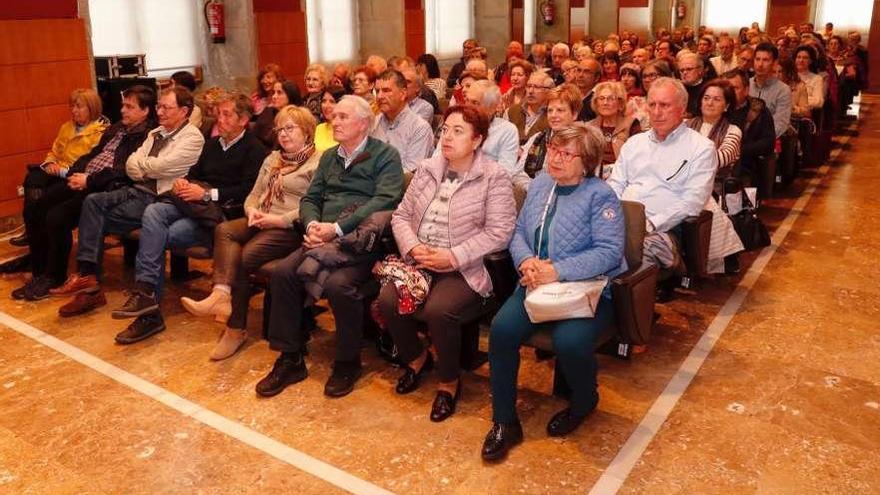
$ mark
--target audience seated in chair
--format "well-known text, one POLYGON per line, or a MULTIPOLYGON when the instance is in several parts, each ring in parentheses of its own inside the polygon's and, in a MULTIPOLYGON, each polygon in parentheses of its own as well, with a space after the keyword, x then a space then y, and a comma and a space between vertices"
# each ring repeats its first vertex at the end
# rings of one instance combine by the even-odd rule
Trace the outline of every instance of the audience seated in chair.
POLYGON ((512 122, 518 128, 520 144, 525 144, 529 138, 547 128, 547 109, 546 105, 548 94, 555 86, 551 77, 542 71, 536 71, 531 74, 526 85, 526 93, 524 101, 507 109, 503 117, 512 122))
POLYGON ((407 82, 403 74, 395 70, 387 70, 378 76, 376 81, 377 97, 380 111, 370 136, 397 149, 405 171, 414 172, 422 160, 430 155, 433 145, 433 132, 430 125, 410 108, 406 102, 406 94, 407 82))
POLYGON ((492 393, 493 425, 486 437, 481 451, 483 459, 495 461, 503 458, 511 447, 522 441, 523 435, 516 411, 517 377, 520 360, 520 348, 536 330, 549 325, 553 327, 553 347, 572 392, 570 405, 553 416, 547 426, 549 436, 564 436, 575 430, 598 404, 597 364, 593 349, 593 341, 613 320, 613 309, 610 284, 604 290, 593 318, 572 318, 539 325, 531 322, 524 305, 527 290, 547 283, 584 280, 603 275, 612 277, 627 270, 624 255, 624 219, 619 200, 605 182, 592 175, 602 153, 604 140, 597 129, 581 124, 555 131, 550 141, 546 173, 537 176, 532 184, 516 223, 516 228, 510 247, 513 262, 521 275, 520 285, 500 309, 492 323, 489 340, 490 381, 492 393))
POLYGON ((88 195, 83 204, 79 222, 77 254, 77 270, 58 288, 50 290, 50 294, 57 296, 74 296, 73 300, 59 308, 59 316, 66 317, 78 315, 107 304, 99 281, 104 238, 107 233, 125 234, 139 228, 146 208, 159 200, 159 196, 172 190, 177 179, 182 178, 198 160, 205 141, 199 129, 188 122, 188 116, 193 106, 193 98, 188 89, 178 86, 162 91, 157 107, 159 127, 150 132, 142 145, 126 160, 126 173, 134 184, 107 192, 99 192, 88 195))
POLYGON ((141 146, 148 133, 156 124, 156 94, 152 89, 138 85, 124 91, 121 109, 121 121, 108 128, 103 134, 97 146, 77 159, 67 170, 66 181, 54 181, 44 190, 41 198, 30 205, 31 210, 26 217, 33 277, 28 283, 12 292, 13 299, 40 300, 49 296, 49 290, 62 284, 67 276, 69 254, 73 245, 72 233, 77 227, 83 202, 88 194, 113 190, 130 184, 125 168, 126 161, 131 154, 141 146))
POLYGON ((442 421, 454 413, 460 392, 461 325, 483 314, 492 291, 492 282, 482 260, 485 255, 506 248, 513 230, 516 212, 512 187, 507 171, 479 149, 489 134, 488 116, 473 106, 455 106, 446 111, 440 144, 441 152, 420 165, 390 223, 404 264, 392 260, 395 271, 389 270, 378 299, 380 311, 395 342, 405 369, 396 386, 397 393, 404 394, 415 390, 424 374, 434 365, 433 356, 421 343, 418 334, 420 323, 425 324, 437 353, 438 391, 431 410, 430 419, 435 422, 442 421), (417 300, 414 308, 409 307, 411 276, 429 283, 430 291, 417 300))
POLYGON ((530 182, 545 168, 548 158, 548 147, 554 132, 568 127, 574 123, 582 102, 582 95, 574 84, 564 84, 551 90, 547 98, 547 111, 548 127, 532 136, 524 145, 512 179, 515 186, 524 189, 528 189, 530 182))
MULTIPOLYGON (((310 259, 311 251, 338 253, 342 236, 349 242, 360 225, 378 212, 392 212, 402 197, 403 173, 399 153, 392 147, 368 135, 373 121, 373 114, 366 101, 356 96, 345 96, 336 106, 333 116, 334 138, 341 144, 323 153, 311 185, 300 204, 300 217, 305 229, 304 245, 279 262, 271 277, 270 288, 273 299, 284 303, 271 305, 268 328, 270 348, 281 353, 270 373, 257 384, 256 391, 260 396, 274 396, 290 385, 306 378, 308 374, 304 359, 305 336, 301 324, 303 307, 311 299, 316 299, 311 291, 307 293, 305 282, 299 273, 302 264, 310 259)), ((336 347, 333 371, 325 387, 325 395, 339 397, 351 392, 361 372, 360 355, 364 321, 364 297, 359 288, 371 278, 371 268, 378 255, 368 252, 350 260, 348 265, 334 269, 319 287, 330 304, 336 323, 336 347)))
POLYGON ((25 234, 10 240, 13 245, 22 246, 27 245, 29 224, 41 221, 35 217, 42 214, 47 206, 44 194, 49 187, 55 184, 65 184, 69 168, 76 160, 90 151, 101 139, 102 134, 109 124, 102 114, 102 102, 93 89, 76 89, 71 94, 68 101, 70 109, 71 119, 62 124, 49 152, 41 163, 27 165, 27 172, 23 183, 24 195, 24 202, 22 215, 25 223, 25 234))
POLYGON ((717 164, 716 152, 712 142, 686 126, 683 122, 687 106, 687 93, 681 82, 668 78, 661 78, 653 83, 648 95, 648 104, 653 127, 650 131, 633 136, 622 147, 608 183, 620 199, 642 202, 646 208, 648 234, 645 239, 645 261, 680 273, 684 271, 679 245, 679 226, 685 218, 698 215, 708 200, 712 190, 717 164))
POLYGON ((591 104, 597 117, 587 123, 600 131, 605 138, 605 144, 598 168, 594 174, 604 180, 609 177, 622 147, 627 140, 633 135, 641 132, 639 121, 633 117, 625 114, 626 106, 626 93, 622 82, 605 81, 598 84, 594 89, 594 95, 591 104))
POLYGON ((214 227, 237 205, 241 204, 247 192, 251 189, 266 152, 261 142, 247 127, 253 112, 249 99, 242 94, 233 92, 218 105, 218 119, 221 135, 206 142, 197 161, 184 177, 175 180, 170 193, 159 195, 159 200, 147 206, 144 211, 135 268, 135 285, 125 303, 111 314, 114 319, 136 318, 125 330, 115 337, 118 344, 131 344, 143 340, 165 328, 159 305, 165 270, 165 249, 198 246, 210 246, 214 227))
POLYGON ((214 360, 226 359, 235 353, 247 339, 247 319, 251 288, 249 277, 269 261, 285 257, 302 245, 302 234, 299 222, 300 202, 311 182, 321 156, 314 145, 315 121, 310 112, 302 107, 286 106, 279 111, 275 119, 280 150, 273 151, 264 161, 253 189, 244 201, 245 217, 227 221, 217 226, 214 233, 214 260, 213 289, 208 297, 198 302, 185 296, 180 300, 185 309, 195 316, 213 316, 217 320, 226 324, 226 329, 210 356, 214 360))

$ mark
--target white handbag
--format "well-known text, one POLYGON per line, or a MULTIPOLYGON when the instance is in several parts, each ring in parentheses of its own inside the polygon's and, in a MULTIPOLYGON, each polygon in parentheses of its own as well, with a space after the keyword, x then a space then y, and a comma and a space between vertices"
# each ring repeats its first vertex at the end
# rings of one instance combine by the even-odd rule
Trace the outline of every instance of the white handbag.
POLYGON ((524 302, 525 308, 531 322, 538 323, 576 318, 594 318, 599 299, 608 281, 608 277, 602 276, 595 279, 569 282, 555 282, 539 286, 532 290, 528 291, 524 302))
MULTIPOLYGON (((605 275, 592 279, 579 281, 555 282, 541 285, 527 292, 524 302, 525 309, 532 323, 538 323, 576 318, 594 318, 599 299, 609 280, 605 275)), ((543 240, 546 218, 553 200, 556 188, 554 184, 543 212, 536 250, 539 251, 543 240)))

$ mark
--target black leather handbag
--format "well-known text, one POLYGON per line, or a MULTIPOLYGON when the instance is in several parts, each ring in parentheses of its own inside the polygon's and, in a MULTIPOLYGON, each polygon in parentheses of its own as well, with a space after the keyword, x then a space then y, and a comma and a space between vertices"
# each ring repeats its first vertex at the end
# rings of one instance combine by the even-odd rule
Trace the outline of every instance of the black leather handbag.
POLYGON ((736 179, 728 179, 723 183, 722 192, 722 209, 726 214, 728 211, 726 198, 728 190, 734 187, 738 188, 741 194, 742 210, 734 215, 730 215, 729 217, 746 251, 751 251, 761 249, 771 244, 771 240, 770 235, 766 227, 757 215, 756 211, 745 190, 736 179))

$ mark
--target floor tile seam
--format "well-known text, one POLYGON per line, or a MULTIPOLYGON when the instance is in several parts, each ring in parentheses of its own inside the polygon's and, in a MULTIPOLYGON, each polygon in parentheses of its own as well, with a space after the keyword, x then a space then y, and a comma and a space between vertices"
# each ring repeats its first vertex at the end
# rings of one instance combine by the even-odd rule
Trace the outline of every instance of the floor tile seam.
POLYGON ((847 135, 839 139, 839 147, 832 151, 827 161, 821 166, 771 237, 771 245, 763 249, 703 334, 630 436, 589 493, 595 495, 616 494, 622 486, 648 446, 659 431, 687 389, 714 346, 730 323, 794 224, 798 220, 821 183, 829 176, 829 170, 851 138, 847 135))
POLYGON ((362 494, 381 494, 386 495, 392 492, 300 451, 275 439, 210 410, 97 357, 65 341, 46 333, 0 310, 0 325, 27 337, 102 375, 216 431, 275 458, 301 471, 351 493, 362 494))

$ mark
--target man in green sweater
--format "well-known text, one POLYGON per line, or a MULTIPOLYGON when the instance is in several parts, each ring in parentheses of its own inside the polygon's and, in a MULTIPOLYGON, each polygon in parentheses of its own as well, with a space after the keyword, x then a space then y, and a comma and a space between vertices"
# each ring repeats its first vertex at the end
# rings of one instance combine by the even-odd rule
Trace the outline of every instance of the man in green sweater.
MULTIPOLYGON (((361 222, 375 212, 393 210, 403 196, 403 172, 399 153, 392 147, 368 136, 373 123, 373 114, 368 102, 357 96, 344 96, 334 109, 332 119, 333 136, 339 145, 324 152, 310 187, 300 204, 300 218, 305 230, 303 246, 278 264, 271 278, 272 303, 268 326, 268 339, 272 349, 281 352, 270 373, 257 384, 256 393, 266 397, 277 395, 289 385, 305 379, 308 374, 303 357, 305 338, 301 322, 306 292, 297 271, 304 258, 305 251, 329 243, 355 230, 361 222)), ((335 318, 337 343, 333 371, 325 386, 325 395, 332 397, 341 397, 351 392, 361 372, 360 352, 364 317, 364 304, 361 286, 371 278, 373 259, 363 262, 336 268, 325 281, 322 292, 329 302, 335 318)))

